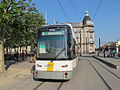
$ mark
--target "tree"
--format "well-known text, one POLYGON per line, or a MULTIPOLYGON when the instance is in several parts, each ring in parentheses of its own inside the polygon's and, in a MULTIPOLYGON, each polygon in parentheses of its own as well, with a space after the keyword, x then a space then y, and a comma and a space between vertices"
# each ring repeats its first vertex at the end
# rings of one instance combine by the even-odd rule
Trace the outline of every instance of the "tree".
POLYGON ((17 47, 23 45, 27 46, 28 45, 33 44, 31 43, 35 38, 36 32, 37 34, 37 29, 42 25, 44 24, 44 20, 42 15, 38 11, 35 7, 35 6, 36 5, 31 3, 32 0, 1 0, 0 3, 0 43, 1 41, 0 46, 2 48, 0 48, 2 51, 0 53, 0 72, 3 71, 4 71, 4 67, 3 63, 4 65, 3 54, 4 56, 3 51, 3 46, 8 47, 17 47))

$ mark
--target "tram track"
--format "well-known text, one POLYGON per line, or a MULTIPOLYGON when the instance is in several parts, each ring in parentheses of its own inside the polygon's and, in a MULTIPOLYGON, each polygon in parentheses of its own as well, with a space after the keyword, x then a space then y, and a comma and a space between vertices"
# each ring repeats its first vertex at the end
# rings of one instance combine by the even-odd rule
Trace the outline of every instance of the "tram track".
POLYGON ((57 90, 60 90, 64 82, 61 82, 60 85, 59 85, 57 90))
POLYGON ((88 59, 89 64, 93 67, 93 68, 98 75, 101 79, 107 88, 108 90, 112 90, 112 89, 105 79, 103 77, 95 67, 88 59))
POLYGON ((45 82, 44 81, 42 82, 36 86, 33 90, 37 90, 40 86, 44 84, 45 82))
MULTIPOLYGON (((44 84, 46 84, 44 83, 48 81, 44 81, 42 82, 36 86, 33 90, 38 90, 38 88, 39 88, 44 84)), ((64 82, 60 82, 60 83, 57 88, 56 90, 60 90, 64 82)), ((51 81, 50 80, 50 82, 51 82, 51 81)), ((53 82, 53 81, 52 80, 52 82, 53 82)))
POLYGON ((115 77, 118 79, 120 79, 120 77, 116 74, 110 70, 106 68, 106 67, 96 60, 93 61, 97 63, 110 73, 115 77))

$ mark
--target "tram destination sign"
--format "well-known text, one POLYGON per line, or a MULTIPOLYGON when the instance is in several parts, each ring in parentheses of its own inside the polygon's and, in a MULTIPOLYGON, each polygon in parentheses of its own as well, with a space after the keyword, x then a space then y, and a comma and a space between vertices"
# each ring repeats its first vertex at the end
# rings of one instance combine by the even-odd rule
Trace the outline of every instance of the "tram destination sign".
POLYGON ((58 31, 48 31, 42 32, 41 36, 42 34, 42 36, 55 35, 64 35, 64 31, 60 31, 62 30, 58 31))

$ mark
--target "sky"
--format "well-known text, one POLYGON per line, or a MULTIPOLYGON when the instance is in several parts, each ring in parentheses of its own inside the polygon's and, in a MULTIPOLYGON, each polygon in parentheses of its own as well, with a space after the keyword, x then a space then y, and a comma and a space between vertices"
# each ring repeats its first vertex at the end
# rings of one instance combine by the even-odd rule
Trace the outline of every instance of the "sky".
POLYGON ((54 22, 55 21, 60 23, 71 22, 82 22, 83 19, 85 15, 85 13, 86 9, 89 13, 90 18, 93 20, 94 24, 95 38, 95 43, 97 48, 98 46, 99 37, 101 41, 101 45, 102 45, 108 42, 113 41, 117 41, 118 38, 120 38, 120 4, 120 0, 102 0, 102 2, 98 10, 97 9, 100 3, 100 0, 36 0, 32 0, 33 4, 34 2, 36 6, 40 13, 42 13, 45 18, 46 13, 45 15, 46 11, 47 13, 47 21, 49 24, 53 24, 54 22), (60 6, 59 1, 60 1, 61 5, 63 9, 63 11, 60 6), (97 10, 96 17, 95 14, 96 10, 97 10), (65 14, 63 12, 64 9, 65 14), (66 16, 64 15, 66 14, 66 16), (95 18, 94 17, 95 15, 95 18), (67 18, 69 19, 66 19, 67 18))

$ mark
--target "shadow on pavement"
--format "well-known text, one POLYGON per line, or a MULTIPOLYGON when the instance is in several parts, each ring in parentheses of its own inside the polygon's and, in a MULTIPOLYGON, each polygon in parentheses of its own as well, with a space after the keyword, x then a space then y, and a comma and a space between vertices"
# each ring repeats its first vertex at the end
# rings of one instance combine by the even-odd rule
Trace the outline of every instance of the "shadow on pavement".
POLYGON ((5 70, 7 71, 9 68, 11 66, 18 63, 24 62, 25 60, 18 61, 14 60, 5 60, 5 70))
POLYGON ((33 79, 36 81, 49 82, 68 82, 70 80, 59 80, 47 79, 33 79))
POLYGON ((87 55, 83 55, 79 57, 84 57, 91 58, 93 56, 87 55))
POLYGON ((10 66, 14 64, 15 64, 15 62, 11 62, 13 63, 10 63, 5 66, 5 70, 7 71, 10 66))

